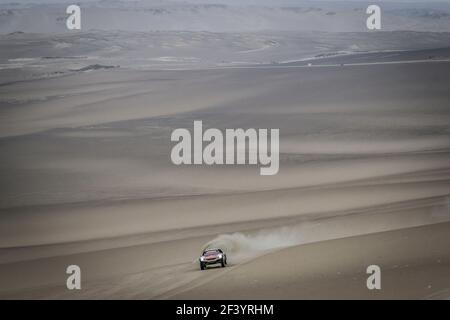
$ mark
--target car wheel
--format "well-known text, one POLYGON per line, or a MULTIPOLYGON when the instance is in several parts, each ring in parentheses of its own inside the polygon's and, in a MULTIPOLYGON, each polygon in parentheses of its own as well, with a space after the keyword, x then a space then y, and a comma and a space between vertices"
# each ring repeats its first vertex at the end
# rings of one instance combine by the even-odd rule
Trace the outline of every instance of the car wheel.
POLYGON ((201 270, 205 270, 205 265, 202 263, 200 263, 200 268, 201 270))
POLYGON ((223 258, 221 261, 221 266, 224 267, 225 267, 226 262, 225 261, 223 258))

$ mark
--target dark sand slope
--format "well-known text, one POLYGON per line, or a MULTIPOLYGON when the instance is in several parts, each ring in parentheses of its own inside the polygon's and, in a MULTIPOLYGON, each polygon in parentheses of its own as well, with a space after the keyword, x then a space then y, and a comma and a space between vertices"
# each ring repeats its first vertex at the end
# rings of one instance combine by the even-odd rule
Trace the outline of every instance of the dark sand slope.
MULTIPOLYGON (((446 298, 449 289, 450 153, 450 61, 416 61, 418 52, 404 56, 408 64, 396 55, 394 64, 339 65, 315 67, 297 65, 193 70, 139 71, 127 69, 97 70, 51 79, 13 83, 0 87, 0 194, 0 298, 109 298, 317 298, 446 298), (276 176, 262 177, 255 166, 174 166, 170 160, 170 134, 174 128, 191 128, 195 119, 202 119, 206 126, 220 128, 280 128, 280 172, 276 176), (200 271, 196 260, 202 247, 208 242, 228 249, 231 264, 229 268, 200 271), (379 264, 383 269, 381 293, 368 292, 365 286, 365 268, 370 264, 379 264), (82 291, 74 292, 66 290, 66 266, 77 263, 82 269, 82 291)), ((371 55, 364 60, 371 63, 382 56, 371 55)))
POLYGON ((214 286, 209 283, 186 289, 187 290, 169 297, 176 299, 321 299, 407 299, 450 298, 450 222, 432 225, 347 238, 292 247, 265 255, 238 267, 214 279, 214 286), (373 264, 380 265, 382 274, 382 290, 368 290, 366 286, 366 267, 373 264))
MULTIPOLYGON (((56 298, 61 299, 84 298, 134 298, 138 299, 169 298, 190 289, 194 290, 191 298, 201 298, 196 294, 195 287, 207 283, 218 278, 252 290, 255 278, 240 275, 242 270, 256 277, 260 284, 270 290, 263 292, 256 287, 255 297, 275 297, 270 285, 287 280, 283 275, 319 283, 323 280, 313 270, 325 270, 320 275, 358 273, 365 263, 376 263, 389 268, 405 260, 405 264, 415 264, 419 261, 429 261, 429 254, 437 251, 436 259, 444 262, 448 251, 448 223, 435 224, 431 229, 424 227, 424 232, 415 231, 410 234, 411 227, 448 220, 445 199, 432 199, 408 202, 332 214, 331 218, 285 219, 276 218, 249 223, 239 223, 163 232, 54 245, 19 247, 1 250, 0 279, 1 285, 0 298, 56 298), (217 238, 212 242, 228 249, 231 266, 227 268, 200 271, 195 260, 201 247, 216 235, 242 231, 217 238), (78 292, 68 291, 65 286, 65 268, 71 264, 79 264, 83 271, 83 289, 78 292), (298 246, 300 253, 283 254, 292 249, 265 254, 280 247, 314 242, 318 244, 298 246), (391 229, 406 228, 398 232, 384 232, 367 238, 358 236, 391 229), (408 239, 399 239, 391 234, 407 235, 408 239), (390 242, 401 241, 390 248, 390 242), (356 237, 340 240, 351 235, 356 237), (401 242, 412 238, 410 243, 401 242), (398 253, 404 250, 405 257, 398 253), (319 242, 328 239, 332 241, 319 242)), ((234 289, 224 286, 232 291, 213 291, 211 297, 227 297, 234 289)), ((328 297, 329 290, 317 290, 317 296, 328 297)), ((253 293, 243 290, 243 298, 250 297, 253 293)), ((283 292, 293 294, 288 287, 283 292)), ((421 279, 429 279, 427 274, 421 279)))

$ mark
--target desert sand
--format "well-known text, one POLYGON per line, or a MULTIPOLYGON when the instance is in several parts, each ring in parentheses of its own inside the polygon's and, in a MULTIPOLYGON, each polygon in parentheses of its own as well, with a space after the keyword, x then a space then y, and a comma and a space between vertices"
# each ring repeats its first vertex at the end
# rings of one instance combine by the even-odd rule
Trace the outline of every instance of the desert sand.
POLYGON ((326 241, 292 247, 267 254, 214 278, 214 285, 207 283, 192 287, 187 286, 178 293, 172 292, 166 295, 173 299, 348 299, 418 299, 449 298, 450 272, 449 237, 450 223, 439 224, 326 241), (365 267, 374 263, 382 268, 382 276, 381 290, 368 290, 366 284, 367 275, 365 267))
POLYGON ((72 32, 64 29, 65 4, 0 3, 0 248, 0 299, 450 299, 450 4, 442 3, 430 8, 428 4, 389 3, 383 4, 383 31, 367 32, 365 6, 358 2, 306 2, 296 7, 212 5, 148 0, 134 3, 95 1, 83 2, 83 30, 72 32), (258 166, 175 166, 171 161, 171 133, 178 128, 192 129, 195 120, 201 120, 205 128, 272 128, 280 131, 280 169, 276 176, 260 176, 258 166), (200 271, 198 257, 206 247, 220 247, 227 253, 229 266, 200 271), (66 269, 70 264, 81 267, 81 290, 66 289, 66 269), (368 290, 366 268, 371 265, 381 266, 381 290, 368 290))
POLYGON ((1 151, 2 192, 0 220, 0 298, 75 299, 171 299, 260 298, 264 299, 337 298, 447 298, 450 285, 450 211, 449 62, 430 60, 415 53, 412 59, 397 59, 387 64, 372 64, 378 60, 371 53, 355 65, 352 56, 344 66, 329 59, 317 68, 294 64, 193 70, 156 70, 152 71, 100 70, 51 79, 15 83, 0 87, 2 100, 1 151), (190 127, 194 119, 201 119, 210 127, 280 127, 281 163, 279 174, 270 178, 259 176, 255 167, 177 167, 170 163, 170 133, 173 128, 190 127), (196 259, 204 246, 223 247, 229 255, 230 267, 199 271, 196 259), (82 291, 67 291, 65 267, 75 263, 82 268, 82 291), (383 269, 382 291, 367 290, 365 268, 373 263, 383 269), (12 97, 19 100, 20 107, 12 106, 12 97))

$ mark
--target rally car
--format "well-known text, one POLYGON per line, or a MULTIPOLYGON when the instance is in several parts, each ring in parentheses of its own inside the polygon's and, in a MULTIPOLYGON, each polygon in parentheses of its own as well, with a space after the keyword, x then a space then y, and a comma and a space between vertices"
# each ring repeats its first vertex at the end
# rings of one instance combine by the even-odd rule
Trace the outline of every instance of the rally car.
POLYGON ((221 267, 225 267, 227 263, 227 259, 226 255, 222 250, 217 248, 218 249, 208 249, 204 250, 200 258, 199 257, 200 267, 201 270, 205 270, 207 266, 212 265, 220 265, 221 267))

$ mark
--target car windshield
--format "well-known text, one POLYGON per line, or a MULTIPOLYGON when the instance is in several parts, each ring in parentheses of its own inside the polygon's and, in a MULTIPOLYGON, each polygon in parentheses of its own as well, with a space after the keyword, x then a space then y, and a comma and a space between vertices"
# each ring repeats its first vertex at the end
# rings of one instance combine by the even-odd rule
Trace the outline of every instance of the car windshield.
POLYGON ((203 253, 205 255, 210 255, 217 254, 220 252, 217 250, 208 250, 203 253))

